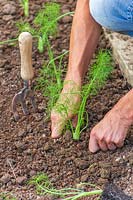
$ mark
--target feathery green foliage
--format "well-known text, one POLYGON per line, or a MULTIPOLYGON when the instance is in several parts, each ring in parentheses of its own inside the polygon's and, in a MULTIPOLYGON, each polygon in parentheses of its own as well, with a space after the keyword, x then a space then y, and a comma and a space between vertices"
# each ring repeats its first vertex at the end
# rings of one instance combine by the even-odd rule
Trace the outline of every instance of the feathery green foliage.
MULTIPOLYGON (((69 12, 61 15, 60 9, 60 5, 56 3, 52 2, 47 2, 49 3, 45 3, 43 7, 38 13, 33 21, 33 26, 30 25, 30 23, 20 20, 20 21, 16 23, 17 28, 18 28, 20 33, 25 31, 30 32, 33 36, 33 37, 37 38, 38 42, 38 49, 41 54, 44 50, 44 46, 47 47, 47 41, 49 40, 49 36, 53 36, 52 37, 56 36, 56 35, 58 31, 58 21, 62 18, 68 15, 69 15, 73 16, 74 12, 69 12)), ((29 1, 27 0, 22 0, 22 5, 24 9, 25 15, 28 16, 29 14, 28 9, 29 11, 29 1)), ((18 39, 16 38, 14 39, 12 39, 5 41, 0 42, 0 46, 1 45, 8 43, 12 43, 18 39)))
POLYGON ((60 11, 60 5, 56 3, 45 3, 45 7, 40 11, 39 12, 35 18, 34 20, 34 24, 37 25, 37 29, 40 35, 44 35, 42 36, 47 37, 50 35, 55 35, 58 29, 58 27, 57 20, 56 20, 60 15, 61 14, 60 11))
MULTIPOLYGON (((44 6, 38 13, 33 21, 33 26, 30 25, 30 23, 20 20, 20 21, 16 23, 16 25, 19 31, 19 33, 24 32, 26 31, 31 33, 34 38, 37 38, 38 42, 38 48, 40 53, 42 53, 44 50, 44 46, 47 46, 47 42, 46 42, 50 35, 51 36, 56 36, 56 35, 58 31, 58 21, 62 18, 68 15, 73 16, 74 12, 70 12, 60 15, 60 5, 56 3, 45 3, 44 6)), ((1 45, 8 43, 14 43, 19 38, 14 38, 16 39, 5 40, 7 41, 1 41, 0 44, 1 45)), ((27 0, 23 0, 23 4, 23 5, 27 5, 25 4, 24 4, 27 0)))
POLYGON ((59 4, 52 2, 48 2, 50 3, 45 3, 44 6, 38 13, 33 21, 33 28, 27 21, 26 23, 21 21, 17 23, 17 26, 20 32, 27 31, 31 33, 32 35, 38 39, 38 48, 40 53, 42 53, 44 50, 44 46, 47 47, 47 42, 49 38, 49 36, 53 36, 52 37, 56 36, 56 35, 58 31, 58 20, 59 20, 65 16, 67 15, 71 15, 75 12, 69 12, 62 15, 61 16, 60 6, 59 4))
POLYGON ((21 0, 22 8, 23 6, 25 16, 28 17, 29 15, 29 0, 21 0))
POLYGON ((22 21, 20 21, 16 23, 16 27, 18 28, 19 32, 28 32, 32 34, 33 35, 35 35, 35 31, 30 25, 28 22, 25 22, 21 20, 22 21))
POLYGON ((92 67, 90 71, 89 80, 89 84, 87 84, 83 87, 82 96, 82 101, 79 109, 78 116, 78 122, 74 134, 73 132, 73 137, 75 140, 79 140, 80 136, 81 131, 82 132, 81 128, 84 122, 84 114, 86 102, 88 98, 89 97, 90 97, 97 94, 100 89, 105 85, 105 83, 109 76, 113 68, 111 62, 111 57, 109 53, 108 52, 104 52, 100 51, 96 58, 96 62, 92 67))
POLYGON ((46 189, 52 188, 52 185, 48 178, 48 176, 43 173, 39 174, 31 178, 31 180, 29 182, 30 185, 35 185, 36 186, 36 190, 38 194, 46 194, 45 190, 44 192, 43 189, 44 188, 48 188, 46 189))
POLYGON ((31 25, 27 22, 23 22, 21 21, 17 23, 17 26, 20 32, 27 31, 31 33, 34 37, 38 38, 38 48, 40 53, 42 53, 44 50, 44 46, 47 46, 47 43, 49 36, 55 36, 57 32, 58 28, 58 19, 61 13, 60 12, 60 5, 56 3, 45 3, 44 6, 38 13, 33 21, 33 25, 35 26, 31 27, 31 25))
POLYGON ((89 83, 85 84, 82 89, 81 93, 76 86, 76 84, 72 82, 66 83, 64 83, 65 84, 69 84, 70 89, 69 94, 63 94, 66 96, 63 96, 59 101, 58 99, 61 91, 63 87, 62 76, 63 71, 61 67, 62 66, 62 62, 61 62, 63 57, 67 52, 66 52, 57 58, 61 59, 58 69, 53 62, 52 58, 51 56, 51 60, 48 64, 48 65, 43 67, 40 73, 40 76, 37 81, 38 82, 37 87, 39 89, 43 91, 43 95, 47 98, 47 110, 48 116, 53 108, 54 108, 54 110, 60 114, 63 118, 68 119, 69 119, 68 114, 70 112, 74 114, 74 113, 78 115, 78 120, 76 128, 74 129, 72 125, 71 120, 68 120, 68 122, 67 129, 68 127, 72 130, 73 137, 75 140, 79 140, 81 132, 88 126, 89 121, 87 112, 85 110, 86 102, 88 98, 88 97, 92 97, 92 96, 97 94, 99 90, 103 87, 112 70, 111 57, 109 53, 107 52, 100 51, 96 58, 96 62, 92 67, 89 74, 88 79, 89 79, 89 83), (77 105, 73 106, 73 99, 76 95, 80 95, 82 98, 81 103, 80 105, 76 104, 77 105), (86 123, 85 121, 86 118, 86 123))
POLYGON ((63 200, 77 200, 83 197, 91 196, 96 195, 101 195, 103 191, 95 186, 91 184, 87 183, 82 183, 78 185, 82 188, 83 184, 85 186, 90 186, 96 188, 95 190, 88 192, 84 191, 83 189, 71 188, 55 189, 52 185, 47 176, 48 175, 43 174, 39 174, 35 176, 29 181, 29 184, 34 185, 36 188, 37 193, 43 195, 48 195, 46 194, 53 196, 61 198, 63 200))
POLYGON ((37 80, 37 84, 36 89, 42 90, 43 96, 47 98, 47 114, 49 115, 58 98, 59 98, 59 95, 63 87, 63 81, 61 81, 63 72, 64 71, 62 68, 62 62, 65 55, 68 54, 68 51, 65 51, 59 56, 55 58, 54 59, 52 54, 50 61, 49 60, 48 64, 45 64, 40 71, 39 76, 37 80), (56 67, 55 62, 56 61, 58 61, 58 68, 56 67))
POLYGON ((50 35, 51 36, 55 36, 57 32, 58 28, 57 23, 58 23, 56 19, 60 16, 60 5, 56 3, 46 3, 44 9, 41 10, 37 15, 34 20, 34 23, 36 27, 36 35, 40 36, 39 37, 38 44, 38 48, 40 52, 43 52, 43 47, 47 45, 47 41, 50 35))

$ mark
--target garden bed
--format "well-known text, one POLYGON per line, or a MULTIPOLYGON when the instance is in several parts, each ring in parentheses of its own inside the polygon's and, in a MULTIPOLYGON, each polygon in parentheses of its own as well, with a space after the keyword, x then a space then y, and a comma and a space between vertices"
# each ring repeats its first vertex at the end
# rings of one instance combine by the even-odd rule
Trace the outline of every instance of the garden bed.
MULTIPOLYGON (((114 64, 114 69, 110 78, 105 86, 93 100, 88 100, 86 108, 89 114, 89 126, 82 134, 80 140, 76 142, 72 140, 70 131, 66 131, 66 134, 61 138, 57 140, 52 140, 50 137, 50 122, 45 122, 43 117, 46 117, 46 99, 42 96, 41 91, 36 91, 36 99, 39 111, 37 113, 33 113, 31 107, 31 112, 29 116, 23 116, 22 113, 19 121, 15 123, 11 110, 11 102, 14 95, 21 87, 22 82, 20 78, 20 58, 18 46, 13 46, 3 45, 0 49, 0 116, 0 143, 1 147, 0 162, 1 192, 10 192, 19 199, 29 199, 27 200, 34 199, 48 199, 48 197, 41 198, 36 195, 35 188, 27 185, 27 181, 36 174, 40 172, 46 173, 56 188, 70 187, 74 187, 81 182, 89 182, 101 187, 102 188, 107 181, 112 181, 118 185, 129 194, 133 194, 131 189, 132 165, 132 142, 131 134, 133 130, 131 127, 123 148, 115 151, 105 153, 99 152, 96 154, 91 154, 88 150, 89 133, 93 126, 100 121, 103 117, 121 97, 129 91, 130 87, 125 81, 117 64, 114 64)), ((17 29, 15 25, 16 21, 22 17, 23 11, 18 2, 18 1, 11 2, 4 0, 0 0, 0 30, 1 40, 5 40, 11 38, 15 38, 17 34, 17 29), (9 10, 9 14, 4 8, 7 3, 13 6, 9 10)), ((58 37, 51 41, 54 48, 55 56, 58 56, 64 49, 68 50, 69 44, 69 40, 72 18, 70 15, 60 20, 58 37)), ((39 71, 48 55, 46 51, 40 55, 35 45, 33 47, 33 65, 35 69, 35 78, 37 78, 39 71)), ((44 2, 43 0, 34 1, 36 0, 30 2, 30 13, 29 22, 31 22, 37 10, 39 10, 44 2)), ((67 3, 61 0, 56 1, 62 5, 62 12, 64 13, 75 10, 75 1, 71 0, 67 3)), ((106 49, 110 47, 108 42, 102 34, 98 48, 106 49)), ((67 56, 64 61, 64 66, 66 66, 68 58, 67 56)), ((94 196, 92 199, 96 199, 94 196)))

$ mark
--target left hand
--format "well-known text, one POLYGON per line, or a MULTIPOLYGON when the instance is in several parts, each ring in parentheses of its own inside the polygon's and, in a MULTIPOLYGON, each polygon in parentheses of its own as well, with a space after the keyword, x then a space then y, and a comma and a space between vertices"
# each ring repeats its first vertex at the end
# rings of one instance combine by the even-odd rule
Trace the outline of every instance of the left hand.
POLYGON ((126 137, 129 126, 129 124, 127 120, 122 116, 118 110, 113 108, 112 110, 108 112, 105 116, 92 130, 90 134, 89 149, 92 153, 94 153, 101 149, 101 150, 105 151, 110 150, 115 150, 116 148, 120 148, 124 145, 124 141, 126 137))

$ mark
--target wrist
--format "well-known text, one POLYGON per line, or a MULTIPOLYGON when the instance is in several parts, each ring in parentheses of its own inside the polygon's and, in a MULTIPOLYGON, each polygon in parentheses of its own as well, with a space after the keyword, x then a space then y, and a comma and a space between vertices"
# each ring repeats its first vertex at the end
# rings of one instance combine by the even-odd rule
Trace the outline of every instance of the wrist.
POLYGON ((65 81, 72 81, 76 83, 77 85, 81 87, 82 86, 82 82, 83 78, 81 74, 76 71, 77 72, 71 72, 73 71, 70 72, 68 71, 65 78, 65 81))
POLYGON ((122 118, 126 120, 129 125, 133 124, 133 89, 131 90, 121 99, 119 101, 114 107, 114 109, 118 112, 121 117, 122 118))

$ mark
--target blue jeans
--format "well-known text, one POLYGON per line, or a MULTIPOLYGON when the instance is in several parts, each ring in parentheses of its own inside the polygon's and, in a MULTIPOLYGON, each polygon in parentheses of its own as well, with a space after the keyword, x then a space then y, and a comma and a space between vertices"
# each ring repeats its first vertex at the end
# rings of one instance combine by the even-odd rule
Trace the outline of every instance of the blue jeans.
POLYGON ((114 31, 123 33, 129 35, 133 37, 133 0, 90 0, 90 12, 92 16, 95 20, 97 22, 104 27, 114 31))

